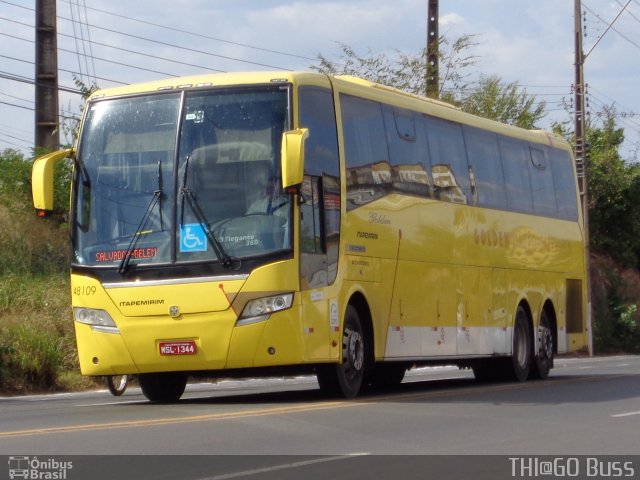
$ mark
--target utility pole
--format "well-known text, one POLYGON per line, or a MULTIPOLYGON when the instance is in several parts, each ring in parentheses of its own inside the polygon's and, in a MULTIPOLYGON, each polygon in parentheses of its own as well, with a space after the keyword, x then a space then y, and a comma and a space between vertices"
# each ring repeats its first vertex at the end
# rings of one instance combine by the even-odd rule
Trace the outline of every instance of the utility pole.
POLYGON ((439 21, 439 0, 428 0, 427 36, 426 61, 426 96, 432 98, 439 98, 439 33, 438 29, 439 21))
POLYGON ((36 62, 35 73, 35 147, 53 151, 59 149, 58 85, 57 46, 56 0, 36 0, 36 53, 35 58, 36 62))
POLYGON ((589 355, 593 355, 593 339, 591 305, 589 229, 588 198, 588 180, 586 164, 587 153, 585 131, 585 103, 586 85, 584 81, 584 64, 585 56, 583 52, 582 32, 582 13, 581 0, 574 0, 575 69, 574 102, 575 142, 575 163, 583 215, 583 221, 585 241, 586 282, 587 310, 586 314, 587 318, 587 342, 589 355))
MULTIPOLYGON (((574 31, 575 39, 575 74, 574 97, 575 142, 575 158, 581 198, 585 198, 587 189, 585 160, 586 155, 585 140, 585 97, 584 68, 584 58, 582 42, 582 23, 581 0, 574 0, 574 21, 575 27, 574 31)), ((586 221, 588 211, 584 210, 585 219, 586 221)))

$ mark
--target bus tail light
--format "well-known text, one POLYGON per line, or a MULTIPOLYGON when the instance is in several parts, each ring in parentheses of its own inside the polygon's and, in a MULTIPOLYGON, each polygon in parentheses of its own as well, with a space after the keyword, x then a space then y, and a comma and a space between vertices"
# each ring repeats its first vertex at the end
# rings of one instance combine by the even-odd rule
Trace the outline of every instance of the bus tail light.
POLYGON ((268 319, 272 313, 284 310, 290 308, 293 302, 293 293, 287 293, 289 294, 284 294, 256 299, 249 301, 245 306, 235 326, 239 326, 260 322, 268 319))

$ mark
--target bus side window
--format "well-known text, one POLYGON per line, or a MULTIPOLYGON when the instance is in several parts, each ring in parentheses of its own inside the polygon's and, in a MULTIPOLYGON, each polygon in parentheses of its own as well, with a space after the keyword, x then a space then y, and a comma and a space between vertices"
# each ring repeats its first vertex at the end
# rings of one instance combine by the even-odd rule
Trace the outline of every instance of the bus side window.
POLYGON ((573 163, 570 155, 567 151, 554 149, 550 149, 550 159, 551 167, 555 189, 556 202, 558 207, 558 217, 567 220, 576 221, 578 217, 577 197, 573 163))
POLYGON ((392 183, 392 175, 381 105, 379 103, 347 95, 341 94, 342 123, 344 138, 346 166, 347 196, 347 210, 351 210, 385 196, 390 192, 392 183))
POLYGON ((469 175, 469 169, 461 124, 428 116, 425 115, 430 157, 432 165, 432 172, 434 191, 436 198, 455 203, 467 204, 472 197, 469 175))
POLYGON ((464 126, 463 128, 469 163, 475 177, 477 204, 482 207, 504 210, 508 207, 504 188, 504 177, 496 133, 482 130, 474 127, 464 126))
POLYGON ((416 128, 416 123, 421 121, 421 117, 411 111, 384 106, 384 120, 388 145, 391 168, 391 174, 392 190, 427 198, 431 196, 431 183, 429 174, 428 151, 424 130, 416 128))
POLYGON ((503 169, 505 177, 505 187, 507 195, 507 201, 508 209, 512 211, 526 213, 533 213, 533 205, 528 164, 530 163, 530 155, 527 142, 507 137, 501 136, 499 140, 503 169))
POLYGON ((541 147, 530 145, 529 149, 531 157, 531 161, 529 165, 529 170, 531 178, 532 194, 535 214, 539 215, 553 217, 557 217, 557 208, 552 173, 547 157, 546 152, 541 147))

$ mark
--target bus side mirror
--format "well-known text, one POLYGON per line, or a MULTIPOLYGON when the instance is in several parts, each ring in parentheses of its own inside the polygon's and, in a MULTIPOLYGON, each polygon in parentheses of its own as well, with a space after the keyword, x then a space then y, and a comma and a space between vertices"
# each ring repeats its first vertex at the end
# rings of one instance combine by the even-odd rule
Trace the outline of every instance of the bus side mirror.
POLYGON ((38 215, 42 217, 53 211, 54 207, 54 167, 60 161, 66 158, 71 158, 75 151, 71 149, 60 150, 40 157, 35 160, 32 169, 32 193, 34 206, 38 215))
POLYGON ((304 143, 309 134, 308 129, 304 128, 288 131, 283 133, 282 142, 281 162, 282 180, 282 185, 283 189, 297 186, 303 183, 304 167, 304 143))

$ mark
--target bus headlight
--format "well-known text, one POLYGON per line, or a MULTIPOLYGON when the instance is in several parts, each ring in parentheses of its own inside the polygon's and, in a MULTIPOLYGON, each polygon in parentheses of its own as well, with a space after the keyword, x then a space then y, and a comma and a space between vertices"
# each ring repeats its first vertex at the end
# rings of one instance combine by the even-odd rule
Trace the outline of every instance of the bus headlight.
POLYGON ((272 313, 284 310, 291 307, 293 300, 293 293, 289 293, 287 294, 283 294, 251 300, 245 306, 236 324, 237 326, 260 322, 268 319, 272 313))
POLYGON ((77 322, 90 325, 94 331, 98 331, 106 333, 119 333, 117 326, 109 313, 101 309, 94 309, 78 307, 74 307, 73 310, 74 314, 74 318, 77 322))

